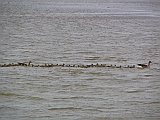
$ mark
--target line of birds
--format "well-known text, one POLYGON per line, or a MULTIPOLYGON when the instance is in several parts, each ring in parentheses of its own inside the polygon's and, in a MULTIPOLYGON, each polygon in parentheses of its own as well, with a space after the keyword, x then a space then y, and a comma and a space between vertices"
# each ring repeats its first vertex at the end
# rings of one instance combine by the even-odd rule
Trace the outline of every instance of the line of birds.
MULTIPOLYGON (((38 65, 30 64, 33 62, 29 61, 28 63, 21 63, 19 62, 15 64, 16 63, 6 64, 0 65, 0 67, 4 67, 19 66, 23 66, 38 67, 54 67, 58 66, 63 67, 78 67, 82 68, 97 67, 105 67, 120 68, 135 68, 135 65, 122 66, 120 65, 121 66, 114 65, 110 64, 112 65, 100 64, 96 63, 98 64, 83 65, 72 65, 58 64, 46 64, 46 63, 42 65, 38 65)), ((137 64, 138 66, 138 68, 145 68, 150 67, 150 64, 153 62, 149 61, 148 64, 149 65, 142 64, 137 64)))

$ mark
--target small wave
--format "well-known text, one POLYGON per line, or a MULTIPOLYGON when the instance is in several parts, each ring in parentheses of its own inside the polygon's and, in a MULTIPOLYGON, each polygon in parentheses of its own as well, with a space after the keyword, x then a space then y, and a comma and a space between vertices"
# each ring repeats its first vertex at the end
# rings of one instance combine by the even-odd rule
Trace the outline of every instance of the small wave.
POLYGON ((80 87, 87 86, 89 86, 87 84, 83 84, 77 83, 79 84, 73 84, 75 87, 80 86, 80 87))
POLYGON ((151 102, 148 104, 160 104, 160 102, 158 101, 154 101, 156 102, 151 102))
POLYGON ((90 78, 85 79, 87 80, 95 80, 97 78, 92 78, 94 77, 90 78))
POLYGON ((42 75, 42 76, 39 77, 43 78, 48 78, 48 76, 47 76, 42 75))
POLYGON ((27 98, 31 100, 44 100, 44 98, 37 97, 33 96, 28 96, 27 98))
POLYGON ((149 77, 154 75, 151 74, 147 74, 143 76, 149 77))
POLYGON ((109 57, 103 59, 106 61, 110 61, 112 59, 109 57))
POLYGON ((86 60, 97 60, 101 57, 97 56, 93 56, 95 57, 90 57, 84 59, 86 60))
POLYGON ((13 93, 0 92, 0 96, 21 96, 21 95, 13 93))
POLYGON ((64 84, 66 85, 61 85, 61 88, 66 88, 79 87, 85 87, 90 85, 84 84, 64 84))
POLYGON ((128 60, 126 59, 118 59, 115 61, 122 62, 126 62, 128 60))
POLYGON ((0 110, 9 110, 7 111, 12 110, 18 110, 16 108, 10 107, 3 105, 1 107, 0 105, 0 110))
POLYGON ((91 71, 93 72, 89 72, 88 74, 97 75, 106 75, 102 72, 91 71))
POLYGON ((129 90, 131 91, 126 91, 126 93, 134 93, 145 92, 142 90, 129 90))
POLYGON ((78 110, 83 108, 70 107, 64 107, 62 108, 50 108, 47 110, 78 110))
POLYGON ((95 52, 87 51, 82 52, 84 51, 80 52, 77 53, 89 55, 94 53, 95 52))

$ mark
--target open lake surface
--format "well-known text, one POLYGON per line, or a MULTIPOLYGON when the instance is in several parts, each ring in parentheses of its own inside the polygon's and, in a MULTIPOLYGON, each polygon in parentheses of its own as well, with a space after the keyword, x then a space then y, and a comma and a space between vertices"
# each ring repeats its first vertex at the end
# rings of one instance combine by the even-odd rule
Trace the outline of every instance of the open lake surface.
POLYGON ((79 65, 96 64, 119 65, 123 66, 132 65, 136 65, 136 68, 121 68, 99 67, 79 68, 81 67, 26 67, 22 66, 0 67, 0 120, 65 120, 73 120, 160 120, 160 0, 28 0, 0 0, 0 64, 3 64, 32 61, 32 64, 46 64, 44 63, 79 65), (151 68, 139 69, 137 67, 138 62, 147 64, 150 59, 152 61, 151 68))

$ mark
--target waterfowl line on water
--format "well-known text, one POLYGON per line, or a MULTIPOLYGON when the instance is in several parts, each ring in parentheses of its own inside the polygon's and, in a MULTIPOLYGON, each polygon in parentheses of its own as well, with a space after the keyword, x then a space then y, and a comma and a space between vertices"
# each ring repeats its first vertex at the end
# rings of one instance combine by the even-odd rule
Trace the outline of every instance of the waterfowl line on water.
MULTIPOLYGON (((90 64, 86 65, 82 64, 77 65, 75 64, 63 64, 65 63, 61 64, 56 64, 46 63, 41 65, 37 64, 33 64, 30 60, 27 65, 25 62, 20 62, 14 63, 4 64, 0 65, 0 67, 8 67, 17 66, 21 66, 36 67, 72 67, 85 68, 100 67, 116 68, 134 68, 137 66, 133 65, 129 65, 125 66, 119 65, 120 66, 114 65, 110 64, 112 65, 101 64, 95 63, 97 64, 90 64)), ((142 64, 137 64, 138 66, 138 68, 145 68, 150 67, 150 64, 153 62, 149 61, 148 64, 149 65, 142 64)))

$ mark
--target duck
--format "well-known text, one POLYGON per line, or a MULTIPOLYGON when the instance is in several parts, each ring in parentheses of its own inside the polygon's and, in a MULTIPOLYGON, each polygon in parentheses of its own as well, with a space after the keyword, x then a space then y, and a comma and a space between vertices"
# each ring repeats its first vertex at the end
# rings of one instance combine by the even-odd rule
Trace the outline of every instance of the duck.
POLYGON ((75 65, 70 65, 70 67, 75 67, 75 65))
POLYGON ((106 67, 106 64, 101 64, 101 67, 106 67))
POLYGON ((112 67, 114 65, 110 64, 112 65, 107 65, 107 67, 112 67))
POLYGON ((40 67, 39 63, 38 65, 34 65, 34 67, 40 67))
POLYGON ((86 66, 82 64, 82 65, 79 66, 82 68, 86 68, 86 66))
POLYGON ((131 65, 133 66, 129 66, 129 68, 135 68, 135 65, 131 65))
POLYGON ((91 67, 91 65, 86 65, 86 67, 91 67))
POLYGON ((118 66, 114 65, 113 68, 116 68, 118 66))
POLYGON ((70 67, 72 65, 67 64, 69 65, 64 66, 66 67, 70 67))
POLYGON ((22 63, 18 62, 18 65, 21 66, 30 66, 31 61, 29 61, 28 64, 24 63, 22 63))
POLYGON ((138 68, 149 68, 151 63, 153 62, 149 61, 148 64, 149 65, 143 64, 137 64, 138 66, 138 68))
POLYGON ((12 64, 10 63, 6 66, 10 67, 12 64))
POLYGON ((1 67, 8 67, 6 66, 8 65, 5 64, 1 65, 1 67))
POLYGON ((94 65, 92 64, 89 66, 94 67, 94 65))
POLYGON ((49 64, 45 67, 53 67, 53 64, 49 64))
POLYGON ((31 62, 32 63, 30 60, 28 63, 28 65, 29 67, 31 62))
POLYGON ((11 66, 18 66, 18 64, 16 64, 12 63, 11 66))
POLYGON ((116 66, 116 68, 122 68, 121 64, 120 66, 116 66))
POLYGON ((124 67, 122 68, 130 68, 130 66, 128 65, 124 67))
POLYGON ((25 66, 25 63, 22 63, 18 62, 18 65, 21 66, 25 66))
POLYGON ((45 64, 38 66, 41 67, 47 67, 47 66, 46 62, 45 64))
POLYGON ((63 67, 65 66, 64 62, 63 64, 59 64, 58 66, 63 67))

